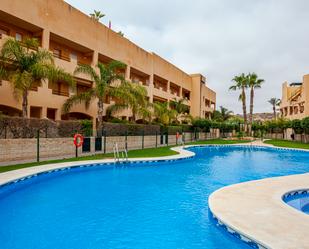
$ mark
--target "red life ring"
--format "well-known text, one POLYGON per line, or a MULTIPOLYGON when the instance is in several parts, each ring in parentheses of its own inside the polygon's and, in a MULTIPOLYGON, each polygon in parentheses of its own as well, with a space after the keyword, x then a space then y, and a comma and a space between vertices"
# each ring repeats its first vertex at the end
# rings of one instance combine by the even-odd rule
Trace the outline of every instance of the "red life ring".
POLYGON ((80 134, 75 134, 74 137, 74 144, 77 148, 78 147, 82 146, 84 141, 84 137, 80 134))

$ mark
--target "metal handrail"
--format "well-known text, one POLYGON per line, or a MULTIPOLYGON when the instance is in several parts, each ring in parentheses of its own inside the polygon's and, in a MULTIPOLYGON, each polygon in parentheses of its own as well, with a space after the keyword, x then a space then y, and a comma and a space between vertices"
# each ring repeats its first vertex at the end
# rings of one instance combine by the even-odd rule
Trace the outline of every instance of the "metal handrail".
POLYGON ((113 149, 114 155, 114 159, 115 163, 120 163, 120 152, 121 154, 122 162, 128 162, 128 154, 126 149, 122 150, 124 151, 119 151, 118 143, 114 143, 113 149))

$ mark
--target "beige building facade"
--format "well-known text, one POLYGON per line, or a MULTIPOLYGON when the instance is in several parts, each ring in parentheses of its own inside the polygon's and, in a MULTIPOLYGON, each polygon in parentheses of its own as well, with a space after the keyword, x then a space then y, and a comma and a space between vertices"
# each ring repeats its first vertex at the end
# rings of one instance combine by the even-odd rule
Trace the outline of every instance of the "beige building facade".
MULTIPOLYGON (((0 9, 0 47, 9 36, 21 41, 26 37, 34 37, 38 39, 42 48, 51 51, 54 56, 55 64, 68 72, 73 73, 78 64, 86 64, 94 66, 99 62, 107 63, 113 60, 118 60, 126 64, 126 69, 122 72, 127 80, 143 85, 147 90, 150 102, 169 102, 177 99, 184 98, 192 116, 208 118, 215 109, 216 105, 216 93, 207 86, 205 77, 200 74, 189 75, 156 54, 148 52, 138 46, 102 24, 98 22, 61 0, 29 0, 25 1, 15 0, 1 0, 0 9)), ((29 108, 28 113, 29 117, 42 118, 48 118, 53 120, 70 119, 95 119, 97 111, 97 105, 94 100, 87 110, 83 104, 75 105, 70 113, 65 115, 61 113, 62 106, 66 99, 73 94, 85 91, 93 86, 93 82, 85 74, 75 76, 77 87, 74 91, 61 82, 53 85, 43 82, 29 92, 29 108)), ((10 83, 3 80, 0 84, 0 111, 8 115, 21 115, 21 102, 14 98, 10 83)), ((114 102, 110 98, 106 98, 105 107, 114 102)), ((124 112, 122 119, 129 119, 130 113, 124 112)))
POLYGON ((301 119, 305 117, 309 116, 309 75, 304 75, 303 78, 303 82, 298 83, 294 83, 288 84, 287 82, 283 83, 282 88, 282 97, 280 106, 280 110, 281 116, 284 118, 291 119, 301 119))

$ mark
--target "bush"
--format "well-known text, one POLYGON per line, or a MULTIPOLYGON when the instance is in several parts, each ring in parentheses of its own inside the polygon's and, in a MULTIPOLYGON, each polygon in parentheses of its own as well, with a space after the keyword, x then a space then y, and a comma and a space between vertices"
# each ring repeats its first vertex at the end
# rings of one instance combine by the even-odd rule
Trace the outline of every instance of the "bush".
POLYGON ((82 120, 80 121, 81 125, 81 128, 83 135, 88 137, 91 136, 92 136, 93 132, 92 133, 92 128, 93 124, 91 120, 82 120))
POLYGON ((198 128, 198 129, 203 131, 205 132, 209 132, 213 122, 209 121, 211 120, 199 118, 198 119, 194 119, 192 123, 192 125, 194 128, 198 128))
POLYGON ((128 135, 140 135, 144 133, 144 135, 152 135, 159 134, 160 132, 160 126, 158 125, 150 125, 132 124, 112 123, 104 122, 103 125, 103 130, 106 134, 108 136, 119 136, 127 134, 128 135))
POLYGON ((223 123, 221 123, 220 128, 219 126, 221 132, 226 133, 232 132, 235 128, 233 124, 225 122, 223 123))
POLYGON ((291 126, 296 134, 300 134, 303 133, 302 121, 298 119, 293 120, 291 122, 291 126))
POLYGON ((309 134, 309 117, 305 117, 307 118, 302 119, 301 124, 303 129, 306 134, 309 134))

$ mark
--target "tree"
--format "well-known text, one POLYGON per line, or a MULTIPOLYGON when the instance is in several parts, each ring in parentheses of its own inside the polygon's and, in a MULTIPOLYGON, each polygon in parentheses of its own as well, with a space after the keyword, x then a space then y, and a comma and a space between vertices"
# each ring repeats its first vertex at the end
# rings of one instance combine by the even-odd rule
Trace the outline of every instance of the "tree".
POLYGON ((123 37, 124 37, 124 33, 121 31, 119 31, 118 34, 123 37))
POLYGON ((76 74, 81 73, 88 74, 95 84, 94 87, 85 92, 75 95, 67 99, 63 106, 62 111, 64 113, 68 113, 74 104, 84 102, 86 108, 88 108, 92 100, 97 99, 97 118, 98 124, 97 128, 100 132, 103 126, 104 108, 104 99, 108 96, 112 95, 114 90, 117 85, 113 84, 119 81, 121 85, 124 81, 124 77, 120 74, 119 75, 119 70, 123 69, 127 66, 121 62, 117 61, 113 61, 106 65, 98 62, 97 66, 99 73, 95 72, 97 71, 89 65, 81 65, 77 67, 74 73, 76 74))
POLYGON ((247 124, 247 118, 246 101, 246 95, 245 91, 248 86, 248 77, 243 74, 244 73, 240 74, 242 75, 236 76, 232 80, 235 84, 230 87, 229 90, 234 90, 232 91, 241 90, 241 93, 238 99, 242 101, 243 116, 244 118, 245 127, 247 124))
POLYGON ((147 98, 147 92, 146 88, 138 84, 133 83, 129 82, 125 82, 119 87, 114 89, 113 96, 119 100, 114 104, 109 106, 107 110, 109 114, 113 114, 126 109, 130 109, 132 112, 132 118, 135 123, 137 116, 141 117, 145 120, 151 120, 151 113, 149 109, 149 102, 147 98))
POLYGON ((215 110, 212 114, 212 119, 215 121, 222 121, 220 122, 228 120, 231 116, 232 117, 233 112, 222 106, 220 106, 220 110, 215 110))
POLYGON ((174 120, 175 120, 177 112, 175 110, 169 109, 168 102, 160 103, 158 102, 153 104, 154 113, 154 117, 155 117, 157 121, 164 125, 169 125, 174 120))
POLYGON ((276 98, 272 98, 268 101, 272 106, 273 110, 273 114, 275 121, 277 117, 276 112, 276 107, 280 105, 281 101, 281 100, 276 98))
POLYGON ((49 80, 51 84, 58 81, 62 81, 74 87, 75 83, 73 77, 62 69, 54 65, 53 56, 49 51, 43 49, 39 49, 39 44, 36 38, 27 38, 22 43, 14 39, 10 39, 6 40, 1 50, 1 67, 2 75, 5 75, 6 79, 12 84, 15 96, 18 100, 22 96, 22 115, 25 119, 28 115, 28 95, 30 89, 38 85, 38 83, 45 79, 49 80))
POLYGON ((179 99, 178 101, 175 97, 174 100, 170 102, 170 107, 177 112, 175 113, 176 117, 175 118, 177 123, 180 123, 181 121, 180 119, 187 117, 189 113, 188 106, 183 103, 187 100, 183 99, 179 99))
POLYGON ((247 75, 248 79, 248 87, 250 87, 250 117, 249 115, 250 120, 250 124, 252 124, 253 120, 253 116, 254 98, 254 90, 260 88, 261 88, 261 86, 264 81, 263 79, 259 79, 257 75, 257 74, 254 73, 247 75))
POLYGON ((106 15, 100 12, 102 11, 100 11, 94 10, 94 12, 89 14, 92 19, 96 21, 98 21, 106 15))

